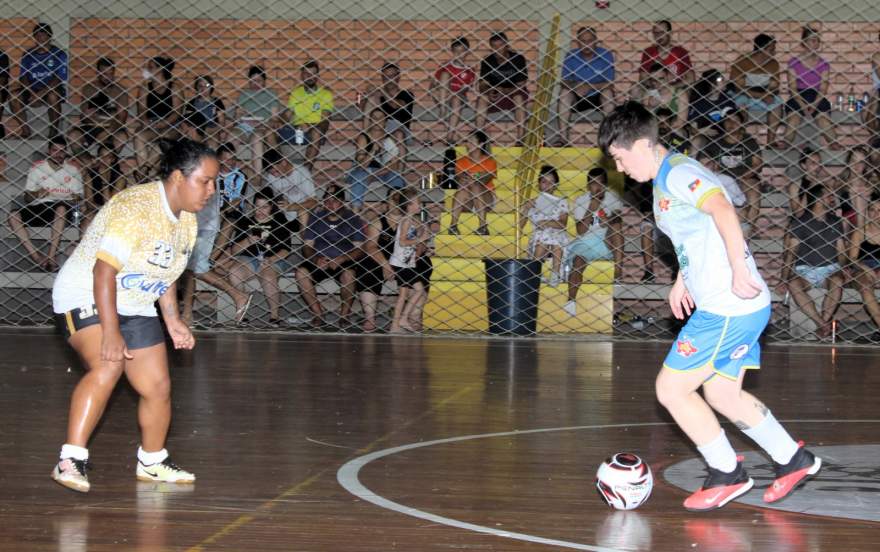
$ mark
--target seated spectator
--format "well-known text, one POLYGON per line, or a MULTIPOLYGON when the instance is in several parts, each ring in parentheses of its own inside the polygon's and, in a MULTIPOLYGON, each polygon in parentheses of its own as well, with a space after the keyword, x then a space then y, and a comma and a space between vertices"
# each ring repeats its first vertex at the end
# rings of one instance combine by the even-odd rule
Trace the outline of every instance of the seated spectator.
POLYGON ((538 183, 539 195, 525 202, 522 207, 521 227, 531 222, 532 230, 528 246, 530 258, 542 261, 550 256, 552 260, 552 270, 550 278, 546 282, 553 288, 563 281, 562 266, 564 251, 570 240, 567 228, 569 210, 567 198, 554 195, 559 183, 559 177, 555 167, 545 165, 540 168, 538 183))
POLYGON ((491 36, 489 43, 491 53, 482 60, 480 68, 480 93, 477 97, 475 128, 485 128, 488 113, 499 111, 513 111, 517 129, 517 139, 521 142, 524 135, 529 95, 527 88, 528 80, 528 69, 525 57, 512 49, 505 33, 500 32, 491 36))
POLYGON ((802 216, 804 209, 804 199, 806 191, 818 184, 831 188, 833 180, 823 163, 821 152, 805 147, 800 154, 797 167, 792 167, 786 170, 786 176, 790 177, 787 187, 787 192, 791 214, 796 218, 802 216))
POLYGON ((639 79, 644 79, 648 73, 654 72, 653 67, 657 64, 669 68, 673 83, 678 84, 680 83, 686 85, 694 82, 693 66, 688 52, 683 46, 673 45, 672 34, 672 24, 667 20, 662 20, 654 23, 652 30, 654 44, 642 51, 639 79))
POLYGON ((868 142, 875 150, 880 148, 880 90, 874 90, 872 92, 869 101, 860 114, 861 121, 869 132, 869 137, 868 142))
POLYGON ((821 41, 818 31, 810 27, 803 27, 801 35, 801 50, 789 60, 787 73, 789 89, 792 95, 786 104, 785 124, 787 128, 784 142, 776 143, 779 148, 789 147, 793 144, 801 121, 804 116, 814 118, 822 131, 825 140, 830 149, 841 150, 830 116, 831 105, 827 98, 828 88, 831 81, 831 66, 819 53, 821 41))
POLYGON ((158 139, 174 139, 179 136, 176 126, 180 115, 180 101, 173 73, 175 62, 169 58, 156 56, 148 60, 142 72, 143 82, 138 86, 137 105, 137 129, 134 136, 134 145, 139 174, 135 180, 141 181, 151 174, 159 157, 158 139))
POLYGON ((838 200, 841 207, 841 213, 848 222, 850 228, 855 229, 864 225, 867 211, 869 197, 874 186, 868 178, 872 168, 869 164, 869 152, 864 146, 856 146, 848 151, 844 164, 844 168, 835 179, 837 183, 835 187, 838 194, 838 200))
POLYGON ((600 45, 595 30, 590 27, 582 27, 576 33, 576 47, 568 52, 563 62, 558 110, 561 139, 566 145, 570 140, 570 118, 573 111, 580 112, 591 110, 608 112, 614 107, 615 97, 613 87, 615 76, 614 54, 600 45))
POLYGON ((365 211, 366 222, 363 247, 364 255, 357 264, 357 277, 360 301, 364 317, 362 330, 367 333, 376 332, 376 307, 385 281, 395 281, 395 272, 389 261, 393 251, 397 226, 402 216, 399 206, 401 202, 399 191, 394 191, 383 203, 365 211))
POLYGON ((226 140, 226 109, 224 101, 215 95, 215 88, 213 78, 208 75, 203 75, 196 78, 194 82, 195 95, 184 105, 181 125, 184 133, 188 134, 191 139, 205 142, 215 148, 226 140))
MULTIPOLYGON (((875 92, 880 91, 880 51, 879 51, 872 54, 871 61, 871 76, 872 90, 875 92)), ((878 33, 878 39, 880 39, 880 33, 878 33)))
POLYGON ((781 278, 797 305, 817 326, 817 337, 823 338, 831 334, 833 316, 841 301, 843 285, 845 281, 841 267, 845 262, 844 228, 841 219, 835 214, 837 203, 834 193, 824 186, 814 185, 804 193, 804 212, 798 217, 792 217, 785 242, 785 255, 781 278), (809 289, 823 287, 828 289, 820 314, 809 294, 809 289))
POLYGON ((286 325, 286 321, 280 318, 280 299, 279 276, 293 269, 287 258, 291 250, 291 232, 285 217, 278 207, 278 197, 271 188, 263 188, 255 193, 251 213, 239 218, 236 227, 236 235, 229 247, 228 253, 232 260, 218 267, 221 273, 225 273, 233 289, 226 290, 236 301, 236 316, 239 320, 243 319, 250 299, 241 291, 243 284, 254 278, 258 278, 269 307, 269 327, 280 327, 286 325), (244 296, 244 302, 240 302, 244 296))
POLYGON ((688 121, 698 139, 697 149, 717 138, 722 133, 721 122, 728 114, 736 109, 735 101, 726 93, 724 85, 724 78, 718 70, 710 69, 702 73, 700 78, 693 87, 689 96, 688 121))
POLYGON ((251 150, 251 161, 254 173, 258 174, 262 173, 262 160, 266 138, 274 134, 275 126, 282 110, 281 102, 275 92, 266 87, 267 76, 264 69, 257 64, 248 69, 248 83, 240 92, 235 104, 233 116, 237 122, 236 127, 242 143, 249 143, 251 150))
POLYGON ((324 310, 318 299, 315 286, 326 279, 335 279, 340 287, 341 305, 339 313, 340 326, 347 325, 357 287, 356 276, 357 266, 364 253, 362 246, 364 241, 364 225, 361 219, 352 211, 344 207, 344 192, 339 188, 334 186, 328 190, 322 201, 322 207, 311 214, 304 233, 303 255, 305 260, 296 270, 296 279, 300 292, 313 316, 312 325, 317 328, 324 325, 324 310))
POLYGON ((447 143, 455 143, 460 130, 459 126, 462 120, 462 110, 469 102, 468 97, 476 80, 476 73, 469 63, 470 47, 468 39, 464 37, 454 39, 451 45, 451 59, 437 70, 433 76, 429 91, 440 112, 440 118, 446 121, 447 127, 445 139, 447 143))
POLYGON ((397 207, 400 216, 395 234, 392 254, 388 262, 394 268, 398 290, 398 294, 394 309, 390 332, 399 333, 404 330, 411 332, 415 331, 409 321, 424 292, 424 287, 416 269, 418 248, 427 242, 429 233, 420 220, 421 205, 417 190, 410 188, 396 193, 397 207))
POLYGON ((704 148, 705 152, 717 163, 721 173, 733 178, 743 187, 747 199, 743 215, 744 221, 754 228, 760 210, 761 196, 760 188, 763 165, 762 152, 756 140, 747 133, 746 113, 739 109, 724 118, 722 127, 723 134, 704 148))
POLYGON ((300 74, 302 83, 291 91, 288 100, 286 113, 289 117, 289 124, 282 127, 279 131, 279 136, 282 142, 299 145, 307 144, 305 156, 305 164, 309 171, 313 169, 321 147, 325 142, 330 123, 330 116, 334 108, 334 101, 332 92, 327 88, 319 85, 319 65, 317 61, 310 60, 301 67, 300 74))
MULTIPOLYGON (((238 268, 233 261, 224 266, 229 269, 229 273, 222 269, 216 270, 212 269, 212 261, 216 258, 215 251, 217 244, 216 240, 221 229, 221 215, 222 195, 215 192, 208 200, 204 207, 196 213, 198 232, 186 269, 182 276, 181 290, 183 299, 183 305, 181 316, 189 327, 193 323, 193 309, 196 287, 196 280, 202 281, 229 295, 234 302, 236 310, 233 317, 236 323, 240 323, 244 318, 253 296, 240 290, 237 286, 246 281, 247 267, 238 268), (232 276, 238 279, 233 283, 232 276)), ((238 261, 241 265, 243 255, 247 255, 247 249, 243 249, 239 254, 238 261)), ((272 289, 270 283, 263 287, 268 297, 272 289)), ((284 230, 269 228, 269 232, 278 232, 283 237, 284 230)), ((236 254, 234 244, 230 254, 236 254)), ((271 272, 266 279, 271 281, 271 272)), ((240 240, 242 236, 236 236, 236 241, 240 240)), ((220 244, 221 249, 227 244, 220 244)), ((265 257, 271 257, 263 252, 265 257)), ((252 231, 249 236, 254 236, 252 231)))
POLYGON ((67 161, 67 143, 63 137, 57 135, 49 140, 46 158, 32 165, 28 173, 24 194, 15 200, 10 208, 9 223, 12 230, 21 241, 31 259, 39 267, 48 272, 54 272, 58 270, 57 256, 68 213, 83 196, 83 180, 79 169, 67 161), (40 227, 51 225, 50 247, 47 255, 42 255, 33 244, 25 227, 40 227))
POLYGON ((455 164, 456 180, 458 184, 458 189, 454 195, 450 226, 448 230, 449 235, 459 235, 458 223, 461 213, 465 210, 476 212, 479 222, 479 226, 477 231, 478 235, 488 235, 487 213, 493 209, 495 203, 494 180, 497 174, 497 165, 491 153, 491 146, 489 138, 483 131, 478 130, 471 133, 466 144, 467 152, 465 156, 457 160, 455 164))
POLYGON ((0 140, 6 137, 6 129, 2 122, 6 105, 10 97, 9 89, 10 73, 10 63, 8 55, 0 48, 0 140))
POLYGON ((217 244, 212 260, 224 261, 223 257, 233 238, 233 232, 240 218, 245 215, 248 209, 247 197, 251 196, 249 185, 254 179, 250 170, 238 160, 234 143, 230 142, 220 146, 217 150, 217 155, 220 168, 217 179, 216 195, 220 198, 220 207, 221 221, 217 244))
POLYGON ((101 142, 98 147, 96 156, 89 166, 86 173, 87 178, 84 190, 83 214, 88 220, 93 215, 117 193, 126 187, 118 155, 115 150, 109 143, 101 142))
POLYGON ((33 29, 34 45, 23 54, 20 65, 19 77, 12 105, 12 114, 19 124, 18 137, 29 138, 32 133, 27 121, 26 107, 39 103, 48 107, 49 126, 49 138, 58 135, 61 131, 62 105, 66 97, 66 88, 68 77, 68 57, 66 52, 52 43, 53 32, 51 26, 45 23, 37 23, 33 29))
POLYGON ((366 119, 370 122, 365 131, 357 136, 355 158, 346 179, 350 189, 351 205, 357 213, 364 208, 364 201, 370 180, 377 180, 392 189, 402 189, 406 184, 403 174, 406 149, 401 129, 390 132, 386 131, 385 112, 375 108, 366 119))
POLYGON ((684 132, 689 109, 689 94, 686 86, 674 83, 674 74, 666 67, 655 63, 646 75, 644 79, 635 85, 630 92, 630 99, 640 102, 656 114, 661 110, 667 110, 672 113, 671 128, 677 132, 684 132))
POLYGON ((267 185, 280 197, 279 204, 284 212, 293 232, 298 232, 306 226, 310 212, 317 204, 317 195, 314 181, 310 172, 305 166, 294 164, 277 149, 268 149, 264 155, 265 175, 262 182, 267 185))
POLYGON ((672 111, 665 107, 656 110, 655 113, 658 119, 658 137, 660 142, 669 149, 688 155, 692 150, 690 130, 688 124, 676 130, 672 130, 676 122, 675 116, 672 111))
POLYGON ((776 41, 772 36, 762 33, 755 37, 752 51, 739 57, 730 68, 730 79, 734 86, 737 94, 735 100, 738 107, 746 109, 751 113, 767 118, 762 120, 766 128, 766 144, 770 145, 774 143, 782 122, 783 106, 780 87, 780 66, 776 58, 776 41))
POLYGON ((864 306, 877 329, 871 339, 873 343, 880 341, 880 308, 875 293, 875 289, 880 279, 880 193, 876 190, 871 193, 864 224, 860 226, 853 232, 849 248, 849 257, 853 262, 853 269, 855 284, 863 300, 864 306))
POLYGON ((607 173, 604 168, 596 167, 589 171, 587 178, 587 191, 575 199, 573 213, 576 223, 577 237, 567 246, 565 258, 570 268, 568 278, 568 301, 563 308, 570 316, 577 316, 576 300, 581 285, 584 271, 589 264, 596 261, 608 261, 613 259, 615 278, 619 275, 623 260, 623 243, 622 222, 623 202, 616 192, 608 188, 607 173))
POLYGON ((365 132, 373 123, 374 110, 378 108, 384 114, 384 131, 389 134, 393 134, 400 130, 406 139, 412 138, 411 125, 415 100, 412 93, 408 90, 401 88, 400 83, 401 70, 395 63, 385 63, 381 69, 381 85, 377 88, 368 91, 365 95, 363 112, 370 115, 363 122, 365 132))
POLYGON ((87 146, 95 142, 104 143, 109 143, 111 147, 117 148, 124 144, 127 138, 126 124, 128 119, 128 95, 123 87, 117 81, 115 75, 115 64, 111 58, 103 57, 96 62, 96 74, 95 79, 83 88, 80 120, 79 127, 84 134, 87 146))
POLYGON ((739 210, 746 205, 747 198, 737 182, 732 176, 722 171, 717 161, 705 150, 701 150, 696 155, 695 159, 703 165, 707 169, 712 172, 727 195, 731 204, 739 210))

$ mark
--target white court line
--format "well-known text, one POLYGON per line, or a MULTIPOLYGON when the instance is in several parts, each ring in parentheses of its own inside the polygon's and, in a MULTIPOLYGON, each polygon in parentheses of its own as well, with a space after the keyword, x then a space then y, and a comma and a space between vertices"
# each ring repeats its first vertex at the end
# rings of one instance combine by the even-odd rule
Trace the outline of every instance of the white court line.
MULTIPOLYGON (((620 550, 560 540, 552 539, 477 525, 433 514, 392 501, 374 493, 361 483, 358 476, 361 469, 372 461, 406 451, 431 446, 477 439, 568 431, 663 426, 673 426, 671 422, 645 422, 647 423, 609 424, 533 429, 461 436, 409 444, 377 451, 354 459, 343 465, 337 472, 337 479, 340 485, 356 497, 386 509, 435 523, 495 536, 540 544, 546 544, 564 548, 594 552, 625 552, 620 550)), ((779 421, 783 423, 880 423, 878 419, 866 420, 835 420, 792 419, 779 421)))

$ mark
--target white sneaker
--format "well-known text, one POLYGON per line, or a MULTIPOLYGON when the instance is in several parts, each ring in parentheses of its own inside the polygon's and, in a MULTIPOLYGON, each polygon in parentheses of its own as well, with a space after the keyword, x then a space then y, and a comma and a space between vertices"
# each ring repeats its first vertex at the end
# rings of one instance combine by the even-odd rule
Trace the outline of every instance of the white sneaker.
POLYGON ((178 483, 193 483, 196 479, 195 475, 180 468, 171 461, 170 457, 166 457, 163 461, 148 465, 145 465, 139 460, 137 465, 136 472, 137 479, 141 481, 158 481, 178 483))
POLYGON ((90 490, 90 484, 86 472, 88 461, 83 461, 72 458, 65 458, 57 463, 50 476, 58 483, 72 490, 85 493, 90 490))
POLYGON ((577 305, 576 301, 568 301, 563 305, 563 310, 567 313, 572 317, 577 316, 577 305))
POLYGON ((555 272, 552 272, 550 277, 548 283, 549 286, 554 288, 558 286, 562 281, 562 280, 559 274, 555 272))

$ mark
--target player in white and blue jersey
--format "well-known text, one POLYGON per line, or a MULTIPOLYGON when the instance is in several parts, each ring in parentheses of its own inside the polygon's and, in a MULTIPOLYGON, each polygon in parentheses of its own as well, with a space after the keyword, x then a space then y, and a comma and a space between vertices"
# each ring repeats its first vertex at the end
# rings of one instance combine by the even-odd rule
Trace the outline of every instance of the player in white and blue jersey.
POLYGON ((819 471, 822 461, 790 437, 765 405, 741 387, 747 369, 760 367, 760 346, 758 340, 770 318, 770 294, 746 245, 734 207, 715 175, 690 157, 669 151, 658 143, 657 119, 638 102, 627 102, 608 115, 600 126, 599 139, 602 149, 613 158, 619 170, 639 182, 653 181, 653 211, 659 228, 668 235, 675 247, 680 269, 668 298, 673 313, 679 320, 691 315, 668 354, 656 381, 657 398, 697 447, 707 463, 709 473, 702 487, 683 502, 687 510, 700 511, 718 508, 750 490, 753 485, 712 410, 721 413, 758 444, 773 460, 777 478, 764 494, 764 502, 777 502, 819 471), (705 400, 697 391, 702 387, 705 400))

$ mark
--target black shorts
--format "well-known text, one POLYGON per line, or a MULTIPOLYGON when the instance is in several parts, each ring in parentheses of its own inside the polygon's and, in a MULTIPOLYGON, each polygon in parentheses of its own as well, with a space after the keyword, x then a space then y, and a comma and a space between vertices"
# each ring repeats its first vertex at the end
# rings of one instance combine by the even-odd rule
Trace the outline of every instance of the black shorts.
MULTIPOLYGON (((35 90, 30 86, 24 86, 21 90, 20 95, 23 106, 24 105, 30 106, 33 99, 38 96, 42 97, 49 87, 43 87, 35 90)), ((66 99, 66 89, 65 85, 61 84, 56 87, 60 93, 62 100, 66 99)))
POLYGON ((817 102, 814 105, 819 113, 827 113, 831 111, 832 107, 829 101, 825 97, 819 98, 819 91, 815 89, 806 89, 797 91, 797 95, 788 100, 785 105, 787 114, 793 112, 800 113, 804 110, 801 104, 802 100, 805 105, 817 102))
MULTIPOLYGON (((128 349, 133 350, 147 348, 164 342, 165 338, 164 331, 160 322, 158 316, 128 316, 118 315, 120 330, 128 349)), ((61 314, 55 313, 56 326, 64 337, 69 340, 76 332, 88 327, 101 324, 94 304, 91 309, 81 308, 75 309, 61 314)))
POLYGON ((394 267, 396 281, 399 288, 412 288, 416 283, 420 283, 419 275, 416 268, 398 267, 394 267))
POLYGON ((572 109, 575 112, 581 112, 594 110, 601 111, 602 107, 602 95, 600 91, 587 96, 580 96, 572 91, 573 98, 572 109))
POLYGON ((377 262, 371 257, 365 257, 359 261, 356 267, 357 292, 367 292, 379 295, 381 294, 385 279, 383 269, 381 264, 377 262))
POLYGON ((52 201, 54 202, 37 203, 14 208, 20 215, 25 226, 30 227, 41 227, 50 226, 53 222, 55 218, 55 209, 60 206, 66 206, 68 217, 71 211, 71 204, 63 201, 52 201))
POLYGON ((340 283, 340 277, 343 272, 350 269, 354 271, 357 277, 357 266, 356 262, 352 261, 345 262, 339 267, 332 269, 319 269, 310 261, 306 261, 299 265, 298 270, 303 269, 308 272, 314 285, 328 279, 332 279, 340 283))
POLYGON ((427 291, 430 287, 430 283, 433 271, 433 263, 431 257, 422 256, 417 259, 415 269, 418 280, 427 291))

